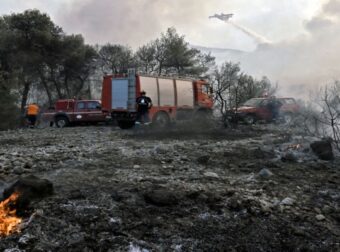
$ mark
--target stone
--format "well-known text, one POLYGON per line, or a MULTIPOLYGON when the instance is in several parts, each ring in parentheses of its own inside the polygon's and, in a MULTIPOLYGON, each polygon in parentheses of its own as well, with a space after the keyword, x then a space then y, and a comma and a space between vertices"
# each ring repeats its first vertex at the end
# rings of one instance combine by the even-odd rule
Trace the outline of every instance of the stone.
POLYGON ((281 205, 290 206, 294 204, 294 200, 291 198, 287 197, 281 201, 280 204, 281 205))
POLYGON ((137 169, 141 168, 141 166, 136 164, 134 166, 133 164, 133 169, 137 169))
POLYGON ((24 216, 32 200, 39 200, 49 195, 53 194, 53 184, 49 180, 45 179, 41 179, 35 176, 31 175, 26 177, 22 177, 13 184, 4 190, 3 195, 4 199, 6 199, 15 192, 19 192, 19 197, 16 203, 17 215, 20 216, 24 216))
POLYGON ((332 160, 334 159, 333 148, 332 150, 331 140, 329 139, 325 139, 327 140, 316 141, 312 143, 311 144, 310 146, 315 154, 322 160, 332 160))
POLYGON ((258 174, 258 176, 264 178, 268 178, 272 176, 273 176, 273 174, 269 169, 265 168, 263 168, 263 170, 262 168, 258 174))
POLYGON ((245 167, 250 168, 255 168, 257 164, 255 163, 249 163, 245 165, 247 166, 245 167))
POLYGON ((219 175, 213 172, 205 172, 203 175, 208 178, 219 178, 219 175))
POLYGON ((209 164, 208 163, 210 159, 210 156, 206 155, 202 156, 201 156, 197 158, 197 162, 203 165, 209 164))
POLYGON ((332 213, 332 209, 333 211, 332 207, 331 207, 327 205, 322 208, 322 212, 326 214, 332 213))
POLYGON ((256 148, 253 152, 253 154, 256 158, 261 159, 268 159, 275 158, 275 153, 272 149, 256 148))
POLYGON ((284 154, 281 158, 282 161, 285 162, 297 162, 298 160, 297 156, 292 152, 288 152, 284 154))
POLYGON ((157 190, 153 190, 144 194, 144 198, 147 203, 150 203, 159 206, 168 206, 177 205, 179 201, 179 200, 175 192, 164 189, 155 189, 157 190))
POLYGON ((24 170, 20 167, 16 167, 13 169, 13 173, 18 175, 22 175, 20 174, 24 173, 24 170))
POLYGON ((315 217, 318 221, 322 221, 326 219, 326 217, 324 215, 320 214, 316 215, 315 217))
POLYGON ((32 168, 33 164, 32 162, 27 162, 24 164, 24 168, 28 169, 32 168))
POLYGON ((32 235, 28 234, 25 234, 21 236, 18 242, 19 246, 22 248, 24 248, 31 243, 36 240, 36 237, 32 235))

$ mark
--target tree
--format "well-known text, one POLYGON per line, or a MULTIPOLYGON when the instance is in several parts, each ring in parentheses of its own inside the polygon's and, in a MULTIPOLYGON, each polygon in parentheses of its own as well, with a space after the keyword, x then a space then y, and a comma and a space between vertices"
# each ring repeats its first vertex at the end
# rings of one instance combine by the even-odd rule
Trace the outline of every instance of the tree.
POLYGON ((83 37, 80 35, 71 35, 69 36, 65 36, 62 42, 63 48, 61 60, 60 64, 59 79, 59 83, 60 87, 65 91, 66 97, 70 98, 79 95, 84 88, 86 82, 94 71, 96 67, 95 63, 97 59, 97 54, 94 48, 88 45, 85 45, 83 37))
POLYGON ((189 43, 185 41, 185 37, 178 34, 174 28, 169 28, 166 32, 161 34, 161 37, 139 48, 135 55, 140 68, 144 72, 162 74, 175 74, 183 76, 190 75, 199 76, 206 73, 214 64, 215 58, 210 55, 212 54, 202 54, 199 50, 190 47, 189 43))
POLYGON ((156 54, 156 44, 154 43, 149 43, 146 45, 144 45, 139 48, 136 53, 136 58, 138 66, 141 68, 142 72, 149 73, 150 73, 154 72, 157 65, 157 61, 155 56, 156 54))
POLYGON ((1 107, 0 114, 0 118, 3 118, 0 122, 0 130, 4 130, 9 128, 13 128, 18 125, 17 124, 18 119, 19 111, 18 107, 16 105, 17 97, 14 96, 16 95, 11 94, 10 88, 8 88, 8 84, 7 82, 3 77, 7 75, 2 71, 0 71, 0 107, 1 107))
POLYGON ((214 90, 214 95, 215 93, 214 99, 216 102, 220 112, 222 116, 222 120, 225 121, 227 114, 226 115, 227 110, 232 108, 232 100, 233 96, 232 89, 236 84, 238 80, 239 76, 240 69, 239 65, 231 62, 227 62, 222 65, 220 69, 216 68, 213 74, 214 90))
POLYGON ((212 75, 212 81, 214 84, 214 99, 221 115, 222 121, 226 123, 227 117, 232 112, 236 112, 237 108, 243 103, 249 99, 254 97, 258 97, 264 94, 266 91, 270 93, 274 93, 275 89, 273 89, 269 80, 264 76, 261 81, 256 80, 253 77, 241 72, 240 65, 230 62, 225 62, 221 67, 215 69, 212 75))
POLYGON ((314 133, 319 133, 323 137, 330 137, 334 142, 338 150, 340 150, 340 81, 336 81, 330 85, 326 85, 325 87, 321 88, 316 96, 314 104, 314 111, 318 111, 320 113, 311 113, 312 117, 304 121, 314 121, 318 122, 316 127, 314 133))
POLYGON ((29 10, 22 13, 2 17, 1 25, 5 35, 5 50, 7 51, 6 66, 9 74, 16 77, 17 86, 21 94, 21 106, 20 104, 21 113, 24 113, 29 93, 33 83, 38 82, 39 76, 39 69, 43 60, 44 50, 50 44, 51 40, 61 32, 60 28, 56 26, 46 14, 42 14, 37 10, 29 10))
POLYGON ((100 48, 100 49, 98 53, 99 61, 103 73, 113 72, 115 73, 126 70, 134 65, 134 59, 132 50, 128 47, 120 45, 117 45, 107 44, 100 48))

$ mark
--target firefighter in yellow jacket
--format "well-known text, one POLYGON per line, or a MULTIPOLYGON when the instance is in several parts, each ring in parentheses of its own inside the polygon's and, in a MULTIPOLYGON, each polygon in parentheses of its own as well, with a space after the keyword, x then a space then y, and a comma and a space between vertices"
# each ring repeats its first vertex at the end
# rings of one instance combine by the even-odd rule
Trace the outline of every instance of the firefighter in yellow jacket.
POLYGON ((36 103, 32 103, 27 106, 26 115, 27 121, 28 119, 29 125, 30 127, 34 127, 36 123, 38 114, 39 112, 39 107, 36 103))

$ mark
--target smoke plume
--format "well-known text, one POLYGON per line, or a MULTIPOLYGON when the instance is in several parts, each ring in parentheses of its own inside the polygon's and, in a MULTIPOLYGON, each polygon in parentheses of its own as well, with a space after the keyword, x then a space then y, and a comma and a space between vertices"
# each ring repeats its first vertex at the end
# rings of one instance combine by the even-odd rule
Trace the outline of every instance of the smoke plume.
POLYGON ((306 33, 292 40, 273 44, 259 44, 258 48, 253 52, 243 56, 239 59, 241 63, 241 68, 248 72, 258 76, 265 75, 269 77, 272 81, 278 81, 281 94, 298 96, 302 98, 308 97, 310 91, 318 86, 324 85, 335 80, 340 79, 340 23, 339 19, 340 11, 340 0, 329 0, 323 7, 319 14, 311 19, 306 21, 304 25, 306 33))
MULTIPOLYGON (((213 32, 213 25, 209 24, 208 17, 218 11, 234 11, 227 1, 223 1, 223 10, 221 0, 212 0, 208 1, 202 0, 169 1, 159 0, 102 0, 98 1, 92 0, 73 0, 73 4, 65 5, 56 22, 63 27, 67 28, 66 32, 82 33, 88 43, 93 44, 118 43, 136 48, 156 38, 169 27, 175 27, 180 34, 188 35, 182 31, 190 31, 190 36, 196 38, 195 44, 199 44, 199 41, 205 41, 205 47, 214 47, 206 42, 209 35, 211 41, 235 41, 242 46, 242 41, 227 35, 223 37, 220 32, 213 32), (210 28, 210 33, 207 35, 203 32, 210 28)), ((325 0, 326 2, 314 17, 304 23, 304 32, 297 37, 285 41, 268 43, 266 38, 239 24, 240 22, 230 24, 249 35, 257 41, 258 45, 257 49, 252 52, 239 54, 236 58, 226 57, 224 61, 233 60, 240 63, 242 71, 260 78, 265 75, 274 82, 278 82, 281 94, 304 97, 308 96, 309 90, 316 87, 340 78, 340 23, 339 19, 340 13, 340 0, 325 0)), ((277 31, 284 31, 285 27, 274 21, 272 28, 267 23, 274 20, 269 20, 261 26, 261 33, 265 33, 265 29, 273 29, 277 31)), ((286 29, 292 29, 291 23, 286 29)), ((273 36, 270 40, 277 41, 273 36)), ((270 15, 275 16, 276 12, 270 15)), ((265 22, 262 18, 260 22, 265 22)))
POLYGON ((161 32, 165 32, 167 28, 174 27, 179 31, 182 25, 192 24, 196 25, 198 33, 201 25, 207 21, 207 17, 215 10, 212 6, 219 2, 219 0, 213 0, 209 1, 201 0, 170 1, 158 0, 96 0, 73 0, 72 4, 64 6, 63 12, 57 16, 58 22, 62 27, 67 27, 67 32, 78 33, 83 34, 88 43, 94 44, 97 43, 104 44, 108 42, 132 46, 134 48, 142 45, 159 36, 161 32))

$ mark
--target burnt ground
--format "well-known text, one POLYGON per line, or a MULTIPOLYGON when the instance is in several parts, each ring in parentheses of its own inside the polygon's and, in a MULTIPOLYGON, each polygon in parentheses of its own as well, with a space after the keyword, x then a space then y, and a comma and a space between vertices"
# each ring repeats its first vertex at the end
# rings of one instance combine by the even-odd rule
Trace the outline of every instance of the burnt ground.
POLYGON ((334 161, 320 161, 311 151, 309 145, 315 139, 272 127, 262 126, 217 130, 199 130, 191 128, 174 128, 167 132, 148 129, 139 129, 123 131, 115 127, 86 127, 30 129, 0 132, 0 189, 5 188, 20 177, 32 174, 50 180, 54 185, 54 195, 32 203, 31 217, 25 219, 21 232, 0 238, 0 251, 198 251, 340 251, 340 246, 340 189, 340 159, 337 155, 334 161), (301 144, 296 150, 295 144, 301 144))

